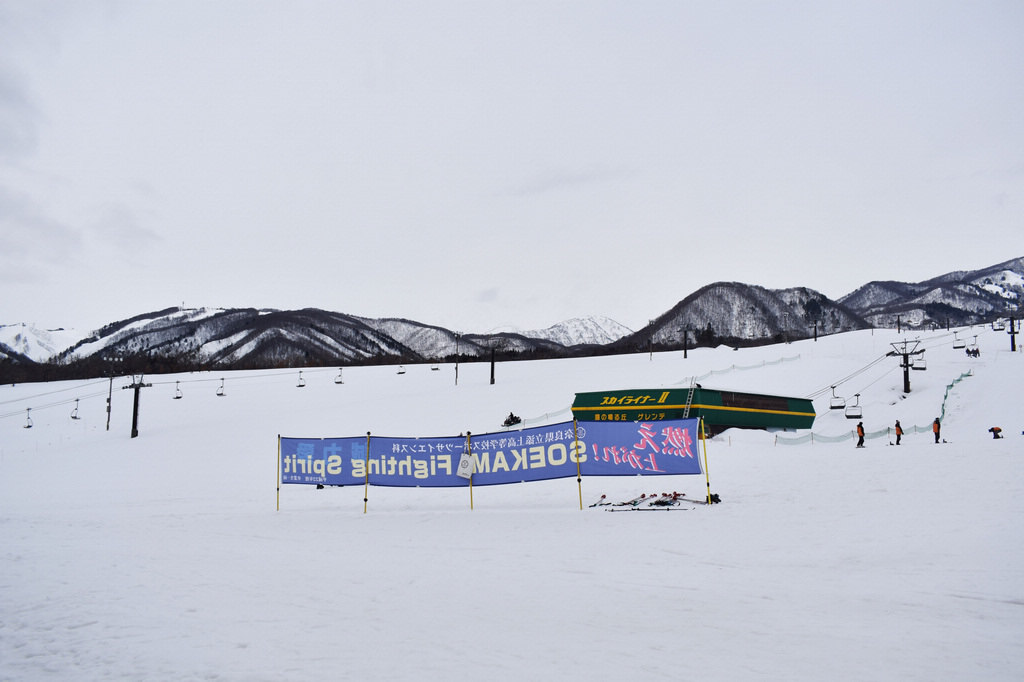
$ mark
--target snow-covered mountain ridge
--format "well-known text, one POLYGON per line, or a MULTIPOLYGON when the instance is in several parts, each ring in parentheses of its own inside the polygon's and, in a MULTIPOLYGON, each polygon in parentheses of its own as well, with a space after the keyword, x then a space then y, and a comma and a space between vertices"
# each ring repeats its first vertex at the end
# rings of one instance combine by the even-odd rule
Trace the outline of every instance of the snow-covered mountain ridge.
POLYGON ((602 316, 574 318, 542 330, 507 330, 462 334, 434 325, 399 318, 368 318, 315 309, 285 311, 273 309, 168 308, 112 323, 87 335, 69 329, 47 330, 27 324, 0 325, 0 373, 3 379, 57 378, 66 374, 101 373, 132 367, 148 372, 199 369, 431 362, 457 357, 468 359, 507 356, 542 358, 727 344, 735 346, 768 343, 873 327, 930 327, 975 324, 1018 314, 1024 297, 1024 258, 1016 258, 981 270, 952 272, 920 283, 871 282, 835 301, 812 289, 797 287, 777 290, 736 282, 717 282, 701 288, 636 332, 602 316))
POLYGON ((605 345, 616 341, 632 333, 630 329, 610 318, 602 316, 582 317, 573 318, 543 329, 522 331, 514 331, 520 335, 528 338, 545 339, 567 347, 588 344, 605 345))
POLYGON ((914 327, 924 327, 932 324, 957 326, 989 321, 998 317, 1018 314, 1024 297, 1024 257, 1019 257, 976 271, 956 271, 918 283, 909 283, 893 281, 877 281, 871 282, 840 298, 839 302, 857 313, 874 327, 895 327, 902 324, 914 327))

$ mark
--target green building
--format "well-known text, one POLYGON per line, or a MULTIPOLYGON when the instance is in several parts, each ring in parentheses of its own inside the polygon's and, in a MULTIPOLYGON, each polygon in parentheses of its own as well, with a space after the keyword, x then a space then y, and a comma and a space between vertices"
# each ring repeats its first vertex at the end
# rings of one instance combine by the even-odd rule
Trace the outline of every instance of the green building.
POLYGON ((689 418, 703 418, 708 434, 714 435, 730 428, 771 429, 811 429, 816 414, 810 399, 707 389, 698 385, 692 388, 676 389, 646 389, 577 393, 571 409, 574 417, 577 421, 653 421, 689 418))

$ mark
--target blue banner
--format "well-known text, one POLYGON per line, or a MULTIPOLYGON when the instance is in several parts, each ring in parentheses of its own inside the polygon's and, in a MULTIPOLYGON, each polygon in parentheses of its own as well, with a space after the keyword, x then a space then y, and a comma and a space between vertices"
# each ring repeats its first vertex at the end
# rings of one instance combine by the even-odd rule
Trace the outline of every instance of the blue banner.
POLYGON ((364 482, 364 478, 356 478, 352 476, 352 461, 366 461, 367 441, 366 437, 315 439, 303 438, 281 438, 281 483, 336 485, 347 485, 364 482))
POLYGON ((281 483, 337 485, 368 484, 382 486, 462 487, 471 481, 456 475, 460 459, 468 450, 473 462, 472 484, 476 486, 524 482, 577 476, 654 475, 702 474, 697 445, 698 419, 647 422, 578 422, 570 422, 519 430, 466 437, 410 438, 379 437, 311 439, 307 438, 281 438, 281 483))
POLYGON ((468 485, 468 480, 455 476, 461 454, 467 449, 467 437, 410 438, 374 437, 370 438, 370 457, 368 461, 360 462, 354 459, 352 463, 354 477, 365 476, 368 471, 370 485, 389 486, 457 487, 468 485))

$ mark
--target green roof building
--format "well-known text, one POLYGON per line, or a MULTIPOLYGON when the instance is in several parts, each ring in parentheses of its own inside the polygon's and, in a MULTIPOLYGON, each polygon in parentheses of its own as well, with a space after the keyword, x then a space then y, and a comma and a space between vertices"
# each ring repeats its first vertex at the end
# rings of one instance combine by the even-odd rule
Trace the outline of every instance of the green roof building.
POLYGON ((811 399, 707 389, 698 385, 691 388, 679 389, 646 389, 577 393, 571 409, 574 417, 577 421, 653 421, 690 418, 703 418, 706 431, 712 435, 730 428, 740 428, 774 430, 779 429, 810 429, 816 416, 811 399))

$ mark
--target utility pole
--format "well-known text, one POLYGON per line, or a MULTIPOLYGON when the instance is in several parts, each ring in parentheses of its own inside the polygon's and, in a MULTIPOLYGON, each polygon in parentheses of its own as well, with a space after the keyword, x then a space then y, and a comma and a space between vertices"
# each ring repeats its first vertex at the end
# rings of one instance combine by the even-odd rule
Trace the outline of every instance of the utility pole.
POLYGON ((140 392, 140 388, 153 386, 149 383, 143 383, 141 374, 137 380, 133 379, 133 383, 123 387, 123 389, 134 389, 133 412, 131 434, 131 438, 135 438, 139 435, 138 430, 138 419, 140 392))
POLYGON ((1016 346, 1015 337, 1018 332, 1015 328, 1015 321, 1012 317, 1008 319, 1010 323, 1008 333, 1010 337, 1011 345, 1011 352, 1016 352, 1016 346))
POLYGON ((459 342, 461 335, 460 331, 455 333, 456 346, 455 369, 455 385, 458 386, 459 355, 459 342))
POLYGON ((688 334, 689 330, 688 327, 683 329, 683 341, 684 359, 687 359, 688 355, 687 356, 688 346, 688 334))
POLYGON ((113 374, 111 374, 109 387, 108 390, 108 397, 106 403, 107 418, 106 425, 106 430, 109 431, 110 429, 110 424, 112 401, 112 392, 113 374))
POLYGON ((905 341, 897 343, 890 343, 894 350, 886 354, 890 356, 902 357, 901 367, 903 368, 904 380, 904 384, 903 393, 911 393, 909 373, 910 369, 910 356, 923 354, 925 349, 917 350, 920 341, 916 340, 912 342, 905 341), (908 349, 908 343, 913 343, 913 347, 908 349))

